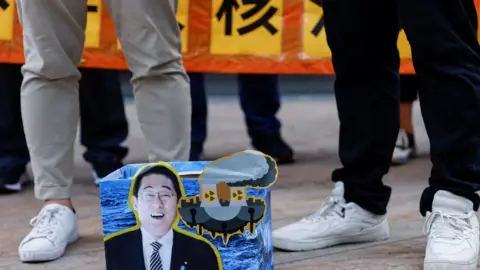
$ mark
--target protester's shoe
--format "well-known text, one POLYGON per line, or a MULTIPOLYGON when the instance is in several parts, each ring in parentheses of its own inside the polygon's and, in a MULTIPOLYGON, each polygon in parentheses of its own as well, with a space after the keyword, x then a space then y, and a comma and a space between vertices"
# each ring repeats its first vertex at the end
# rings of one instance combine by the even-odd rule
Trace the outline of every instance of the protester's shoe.
POLYGON ((304 251, 324 248, 341 244, 350 243, 356 243, 382 241, 389 238, 389 226, 385 215, 375 215, 370 213, 354 203, 346 203, 344 197, 344 186, 343 182, 336 182, 331 197, 327 199, 316 213, 299 221, 276 230, 272 234, 274 247, 289 251, 304 251))
POLYGON ((0 195, 5 194, 11 194, 20 192, 25 184, 26 184, 31 181, 30 180, 25 170, 25 168, 24 168, 17 170, 13 170, 7 173, 0 175, 0 195))
POLYGON ((38 262, 51 261, 57 259, 63 255, 66 249, 67 245, 77 240, 78 236, 77 217, 73 210, 65 206, 57 204, 48 204, 40 212, 37 217, 33 218, 30 223, 33 228, 29 234, 22 240, 18 250, 21 262, 38 262))
POLYGON ((448 270, 473 270, 477 269, 477 265, 479 249, 479 222, 473 210, 473 203, 469 200, 446 191, 439 191, 435 194, 432 206, 432 212, 428 212, 424 226, 424 231, 428 236, 424 265, 424 270, 448 270))
POLYGON ((292 148, 285 142, 279 134, 273 134, 271 135, 267 135, 257 136, 252 139, 252 145, 255 149, 268 155, 275 159, 277 164, 281 165, 286 164, 295 163, 294 156, 294 152, 292 148))
POLYGON ((123 167, 123 163, 119 162, 115 162, 117 163, 106 164, 102 164, 94 165, 94 169, 92 173, 94 178, 95 184, 99 186, 100 181, 111 173, 123 167))
POLYGON ((400 165, 405 164, 412 160, 417 155, 416 150, 416 145, 414 135, 405 131, 406 130, 400 130, 397 139, 392 158, 392 165, 400 165))

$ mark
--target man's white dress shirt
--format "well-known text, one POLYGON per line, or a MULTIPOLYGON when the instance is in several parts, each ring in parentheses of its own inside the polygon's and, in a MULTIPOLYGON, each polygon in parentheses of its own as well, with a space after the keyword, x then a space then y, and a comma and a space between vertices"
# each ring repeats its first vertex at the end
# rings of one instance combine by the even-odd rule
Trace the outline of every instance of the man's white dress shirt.
MULTIPOLYGON (((163 270, 170 270, 171 260, 172 256, 173 240, 173 231, 171 228, 167 234, 166 234, 158 241, 162 246, 159 251, 160 256, 162 261, 163 270)), ((144 259, 146 270, 150 270, 150 260, 152 255, 153 249, 151 243, 156 241, 154 237, 150 236, 152 235, 142 228, 141 228, 143 248, 144 259)))

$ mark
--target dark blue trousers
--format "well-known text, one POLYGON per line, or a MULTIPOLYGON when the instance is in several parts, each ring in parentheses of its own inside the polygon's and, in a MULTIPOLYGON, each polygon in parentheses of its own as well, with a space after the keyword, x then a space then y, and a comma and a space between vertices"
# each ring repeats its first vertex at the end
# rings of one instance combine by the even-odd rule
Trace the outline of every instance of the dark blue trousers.
MULTIPOLYGON (((81 113, 81 142, 87 149, 84 155, 85 160, 95 167, 121 162, 128 152, 127 148, 120 146, 128 135, 128 124, 126 119, 123 100, 117 71, 93 69, 83 69, 79 92, 81 113)), ((20 89, 22 81, 21 65, 5 64, 0 64, 0 174, 6 174, 13 170, 23 170, 30 159, 23 129, 20 105, 20 89)))
POLYGON ((397 44, 399 25, 403 27, 410 43, 419 86, 419 98, 423 117, 431 145, 431 160, 433 165, 428 187, 423 193, 420 204, 420 211, 423 215, 430 210, 435 193, 439 190, 445 190, 469 199, 474 203, 474 209, 478 209, 480 199, 476 193, 480 187, 480 48, 476 35, 476 16, 472 0, 401 0, 395 1, 373 0, 358 1, 354 0, 323 0, 327 38, 336 74, 335 90, 340 126, 339 156, 343 166, 333 172, 332 180, 345 182, 345 200, 356 203, 374 214, 385 214, 392 189, 382 183, 382 178, 389 170, 392 154, 399 128, 399 59, 397 44))
MULTIPOLYGON (((278 75, 243 74, 239 74, 238 77, 240 104, 245 116, 245 120, 249 136, 253 139, 266 135, 280 134, 281 124, 276 115, 280 107, 280 99, 278 89, 278 75)), ((207 136, 207 100, 205 88, 205 79, 203 73, 189 73, 191 84, 192 110, 192 132, 191 134, 192 144, 199 144, 203 145, 207 136)))

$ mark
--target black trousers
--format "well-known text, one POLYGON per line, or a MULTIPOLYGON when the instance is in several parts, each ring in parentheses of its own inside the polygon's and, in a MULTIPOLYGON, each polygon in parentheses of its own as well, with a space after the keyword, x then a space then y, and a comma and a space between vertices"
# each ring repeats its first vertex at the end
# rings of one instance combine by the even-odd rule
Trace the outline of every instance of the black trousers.
POLYGON ((340 137, 339 154, 343 166, 332 173, 332 180, 345 182, 345 198, 376 214, 385 214, 392 189, 382 183, 382 178, 389 170, 391 158, 399 127, 399 57, 396 43, 400 23, 405 31, 412 48, 413 60, 418 77, 420 105, 431 145, 431 160, 433 165, 428 187, 423 192, 420 204, 420 212, 424 215, 431 207, 434 194, 439 190, 446 190, 472 200, 477 211, 480 198, 474 193, 480 189, 480 47, 476 37, 475 26, 470 19, 475 13, 473 1, 451 0, 324 0, 325 24, 328 43, 332 52, 333 62, 336 73, 335 92, 340 123, 340 137))
MULTIPOLYGON (((238 80, 240 104, 245 115, 245 119, 249 136, 253 138, 274 134, 280 134, 281 124, 277 118, 276 114, 280 108, 280 98, 278 88, 278 75, 254 74, 238 74, 238 80)), ((203 73, 188 73, 190 78, 192 102, 192 124, 191 139, 192 143, 204 144, 207 136, 207 96, 205 86, 205 77, 203 73)))
MULTIPOLYGON (((118 71, 97 69, 80 69, 82 73, 82 78, 79 83, 79 94, 81 121, 81 144, 87 148, 83 158, 97 170, 104 168, 109 168, 121 162, 128 153, 128 149, 121 145, 128 136, 128 124, 125 113, 124 104, 118 75, 118 71)), ((21 65, 9 64, 0 64, 0 176, 16 172, 22 173, 30 159, 23 128, 20 105, 20 89, 22 81, 21 65)))
POLYGON ((417 99, 418 95, 418 84, 416 75, 412 75, 408 74, 410 75, 401 75, 400 78, 400 103, 412 103, 417 99))
MULTIPOLYGON (((400 76, 400 103, 413 103, 418 97, 418 88, 419 86, 417 78, 415 75, 405 74, 400 76)), ((473 0, 462 0, 468 17, 476 31, 478 30, 477 23, 477 14, 473 0)))

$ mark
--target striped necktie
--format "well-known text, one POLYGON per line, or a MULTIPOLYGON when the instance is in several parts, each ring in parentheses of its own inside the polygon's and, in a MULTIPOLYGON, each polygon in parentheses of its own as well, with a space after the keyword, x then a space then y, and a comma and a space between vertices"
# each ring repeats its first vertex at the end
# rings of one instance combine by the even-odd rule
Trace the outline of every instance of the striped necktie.
POLYGON ((157 242, 152 242, 151 245, 153 248, 153 252, 150 259, 150 269, 153 270, 163 270, 162 261, 160 256, 159 251, 162 246, 163 245, 157 242))

